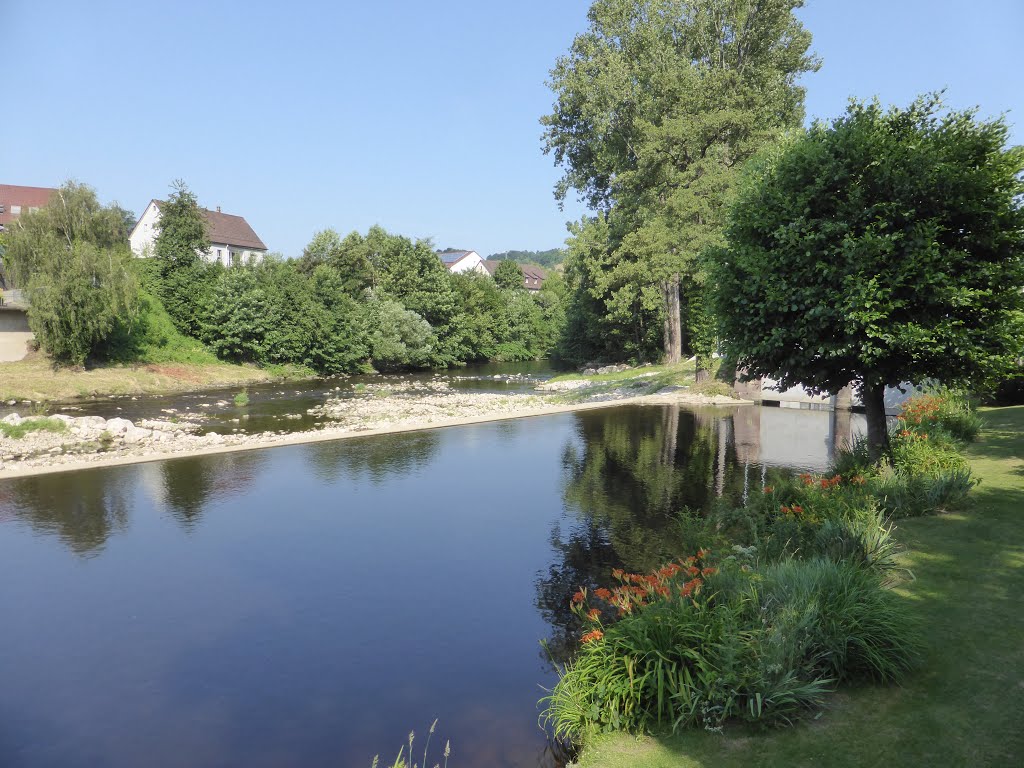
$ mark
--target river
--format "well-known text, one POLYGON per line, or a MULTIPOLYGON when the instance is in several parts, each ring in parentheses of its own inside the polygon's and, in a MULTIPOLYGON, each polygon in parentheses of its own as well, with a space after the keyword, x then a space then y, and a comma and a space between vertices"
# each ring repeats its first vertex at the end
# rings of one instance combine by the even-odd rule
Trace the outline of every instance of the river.
POLYGON ((705 508, 720 496, 737 500, 777 471, 824 468, 833 447, 852 427, 827 412, 765 408, 690 410, 676 406, 624 406, 608 409, 410 433, 79 471, 0 482, 0 764, 8 768, 111 766, 368 766, 375 753, 390 759, 414 728, 420 747, 431 720, 440 719, 431 750, 435 761, 450 738, 453 766, 559 766, 561 757, 538 725, 538 700, 556 679, 553 662, 568 659, 578 632, 567 604, 577 585, 604 583, 612 566, 646 570, 687 549, 672 513, 682 507, 705 508))

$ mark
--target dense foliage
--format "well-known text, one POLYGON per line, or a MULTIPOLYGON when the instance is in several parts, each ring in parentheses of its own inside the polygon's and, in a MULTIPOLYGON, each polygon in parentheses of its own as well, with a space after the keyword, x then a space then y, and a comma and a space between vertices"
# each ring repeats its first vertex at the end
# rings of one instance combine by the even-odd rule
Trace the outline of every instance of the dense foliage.
MULTIPOLYGON (((318 373, 334 374, 375 369, 384 371, 445 366, 474 361, 535 359, 550 354, 561 328, 561 296, 558 279, 538 293, 525 292, 517 265, 510 263, 520 276, 515 287, 503 288, 488 276, 449 274, 428 241, 415 241, 375 226, 364 235, 353 232, 343 238, 332 230, 318 231, 300 259, 291 261, 270 255, 257 264, 226 267, 198 262, 189 267, 187 286, 200 301, 195 314, 199 337, 220 359, 264 365, 299 365, 318 373)), ((164 260, 143 266, 151 293, 164 296, 177 290, 179 269, 166 270, 164 260)))
POLYGON ((911 399, 892 432, 902 447, 887 465, 874 464, 855 449, 839 457, 831 474, 781 477, 753 493, 741 507, 722 503, 707 515, 682 512, 679 526, 694 554, 647 573, 612 572, 612 581, 579 589, 570 604, 585 625, 576 659, 567 665, 547 702, 546 715, 558 735, 578 739, 596 731, 697 727, 718 729, 730 721, 785 723, 819 707, 838 683, 849 680, 897 681, 918 663, 920 638, 892 586, 902 578, 891 519, 956 508, 974 483, 958 449, 977 434, 977 418, 960 398, 941 392, 911 399))
POLYGON ((938 97, 926 97, 903 109, 884 110, 877 104, 852 103, 846 115, 829 125, 821 122, 753 165, 733 206, 727 247, 715 253, 713 275, 725 343, 749 376, 770 376, 788 387, 800 383, 816 392, 836 392, 852 382, 858 386, 868 412, 870 447, 874 456, 887 450, 883 388, 933 378, 950 385, 985 382, 1015 370, 1024 336, 1024 148, 1008 149, 1005 120, 978 121, 973 112, 943 112, 938 97))
POLYGON ((521 264, 535 264, 547 269, 552 269, 564 261, 566 254, 565 249, 557 248, 544 251, 514 250, 492 254, 486 258, 490 260, 511 260, 521 264))
POLYGON ((201 257, 210 247, 205 220, 196 197, 180 179, 172 184, 174 191, 160 208, 159 230, 153 255, 159 276, 155 290, 178 330, 187 336, 198 337, 202 328, 201 313, 206 297, 203 290, 210 282, 203 278, 209 267, 201 257))
POLYGON ((596 0, 588 11, 589 29, 575 39, 569 54, 557 61, 549 82, 557 98, 553 113, 543 118, 545 148, 566 171, 555 192, 561 200, 574 188, 597 215, 574 226, 565 270, 573 298, 565 354, 576 359, 632 357, 649 360, 663 347, 667 362, 677 362, 684 351, 696 353, 700 371, 707 370, 714 343, 703 303, 698 298, 704 289, 699 256, 721 240, 724 202, 742 163, 761 147, 801 121, 804 90, 795 84, 799 75, 818 66, 808 53, 811 37, 794 14, 801 0, 742 1, 712 0, 596 0))
POLYGON ((79 365, 98 351, 120 323, 131 323, 137 314, 138 287, 127 242, 126 213, 116 205, 101 206, 92 188, 69 181, 59 189, 53 202, 37 211, 24 214, 11 227, 6 236, 6 261, 13 278, 24 287, 30 302, 29 324, 39 344, 59 362, 79 365))

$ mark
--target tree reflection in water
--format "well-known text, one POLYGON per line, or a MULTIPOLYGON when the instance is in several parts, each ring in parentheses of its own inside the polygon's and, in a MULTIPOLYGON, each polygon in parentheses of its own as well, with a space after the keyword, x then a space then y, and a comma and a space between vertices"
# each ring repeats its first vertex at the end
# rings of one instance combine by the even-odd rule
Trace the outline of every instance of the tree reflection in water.
POLYGON ((100 554, 111 534, 124 531, 128 528, 131 500, 135 487, 130 470, 122 468, 104 472, 90 471, 72 472, 11 480, 0 485, 0 509, 9 510, 13 516, 28 523, 35 531, 56 536, 72 551, 79 555, 90 557, 100 554))
POLYGON ((187 531, 196 526, 213 497, 241 494, 250 488, 264 464, 269 460, 265 451, 242 451, 228 453, 189 457, 164 461, 158 464, 162 489, 161 501, 167 506, 171 514, 187 531))
POLYGON ((556 560, 537 581, 537 606, 552 629, 545 654, 558 665, 570 659, 580 632, 579 619, 569 608, 571 594, 579 587, 612 586, 610 572, 616 567, 638 572, 649 571, 690 551, 679 515, 684 509, 700 513, 721 496, 740 498, 744 490, 744 469, 738 462, 732 434, 732 412, 719 410, 693 411, 674 406, 655 407, 625 407, 599 412, 577 413, 577 439, 567 443, 563 455, 563 502, 573 521, 566 531, 556 524, 550 537, 556 560))
POLYGON ((419 472, 436 458, 441 438, 435 429, 410 432, 309 444, 302 447, 303 454, 310 464, 315 467, 318 477, 331 481, 364 475, 375 484, 380 484, 391 476, 419 472))

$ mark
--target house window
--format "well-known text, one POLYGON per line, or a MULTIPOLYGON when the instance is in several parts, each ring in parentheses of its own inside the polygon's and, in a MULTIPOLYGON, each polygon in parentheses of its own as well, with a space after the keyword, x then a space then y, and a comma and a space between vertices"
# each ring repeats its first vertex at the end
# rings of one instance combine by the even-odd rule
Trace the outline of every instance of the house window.
POLYGON ((241 258, 242 254, 238 252, 231 252, 231 266, 239 266, 241 263, 241 258))
POLYGON ((11 209, 10 212, 12 216, 16 216, 21 214, 21 205, 11 205, 11 209))

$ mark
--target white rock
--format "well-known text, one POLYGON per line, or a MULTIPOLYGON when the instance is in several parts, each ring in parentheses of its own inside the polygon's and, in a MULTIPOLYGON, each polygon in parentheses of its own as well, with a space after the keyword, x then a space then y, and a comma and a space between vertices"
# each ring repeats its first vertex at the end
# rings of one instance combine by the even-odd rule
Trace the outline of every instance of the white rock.
POLYGON ((106 421, 106 430, 112 434, 112 435, 119 436, 125 435, 129 429, 134 428, 134 426, 131 421, 121 418, 114 418, 106 421))
POLYGON ((9 424, 15 426, 21 423, 23 419, 16 413, 12 413, 0 420, 4 423, 9 424))
POLYGON ((75 425, 84 429, 95 429, 102 430, 106 428, 107 421, 103 417, 97 416, 84 416, 75 419, 75 425))
POLYGON ((144 439, 151 437, 153 434, 152 430, 136 427, 132 424, 126 431, 123 438, 125 443, 137 443, 144 439))
POLYGON ((58 420, 63 422, 70 427, 74 424, 76 418, 63 414, 56 414, 49 418, 58 420))

